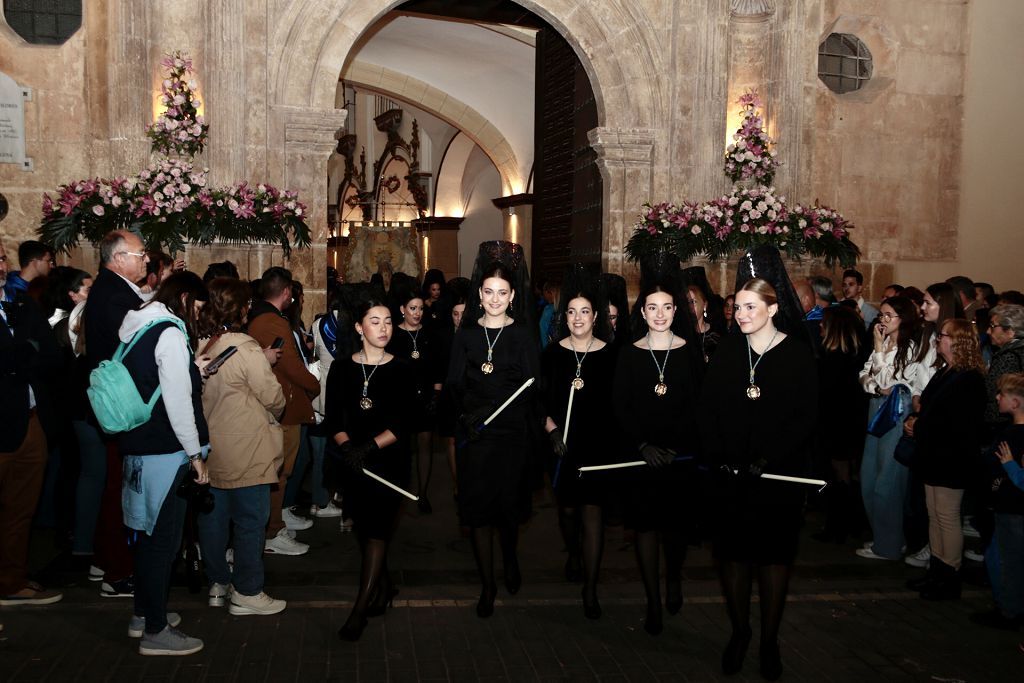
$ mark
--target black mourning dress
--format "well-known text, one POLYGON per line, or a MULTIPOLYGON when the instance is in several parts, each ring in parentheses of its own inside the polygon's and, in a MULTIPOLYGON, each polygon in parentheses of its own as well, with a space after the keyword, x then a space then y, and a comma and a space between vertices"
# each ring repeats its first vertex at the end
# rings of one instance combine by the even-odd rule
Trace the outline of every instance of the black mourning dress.
POLYGON ((573 406, 566 443, 568 452, 560 465, 556 490, 560 503, 570 507, 582 504, 602 505, 610 502, 613 479, 602 473, 580 475, 577 470, 581 466, 613 463, 619 452, 608 428, 614 421, 612 397, 616 351, 610 344, 585 354, 581 348, 576 354, 555 342, 546 347, 542 355, 542 365, 544 380, 544 405, 546 413, 564 432, 571 383, 576 375, 576 356, 582 360, 580 377, 584 382, 583 388, 574 391, 573 406))
MULTIPOLYGON (((444 384, 438 404, 436 419, 438 435, 442 437, 454 437, 457 418, 456 408, 449 385, 444 384)), ((459 329, 450 324, 443 327, 439 325, 434 328, 439 375, 444 381, 448 375, 452 347, 454 338, 459 329)))
MULTIPOLYGON (((531 443, 531 421, 538 419, 532 404, 535 386, 531 386, 482 431, 478 439, 469 442, 460 425, 456 430, 457 450, 456 454, 459 512, 463 525, 473 527, 514 525, 525 521, 530 511, 530 492, 526 474, 531 443)), ((483 328, 476 323, 465 323, 454 337, 448 375, 448 383, 459 414, 486 408, 488 413, 497 408, 529 378, 540 379, 536 335, 518 320, 504 328, 493 348, 493 372, 485 375, 481 368, 487 358, 487 345, 483 328)), ((494 342, 499 329, 489 329, 490 340, 494 342)))
POLYGON ((444 377, 444 368, 439 358, 439 345, 434 331, 423 326, 414 334, 395 325, 391 340, 385 349, 396 357, 408 360, 414 370, 417 395, 416 408, 410 428, 412 432, 427 432, 433 429, 433 420, 427 411, 427 406, 432 397, 434 384, 442 384, 444 377), (418 358, 413 358, 413 351, 418 352, 418 358))
MULTIPOLYGON (((622 349, 615 372, 613 405, 621 432, 621 450, 612 457, 614 461, 640 461, 640 445, 646 443, 672 449, 684 460, 657 469, 645 465, 589 475, 606 477, 609 482, 622 488, 624 495, 624 520, 626 525, 639 531, 664 530, 683 531, 692 528, 699 437, 696 425, 696 406, 699 389, 697 375, 691 364, 691 355, 686 347, 652 352, 660 365, 669 353, 665 374, 666 394, 659 397, 654 390, 659 381, 658 370, 650 350, 629 344, 622 349)), ((611 426, 602 428, 606 439, 614 443, 611 426)))
MULTIPOLYGON (((366 460, 365 468, 402 488, 409 489, 410 459, 407 440, 409 425, 416 409, 415 396, 415 374, 408 361, 397 357, 377 367, 369 383, 367 394, 374 404, 368 411, 361 408, 363 377, 360 364, 349 358, 338 358, 330 367, 327 384, 325 420, 330 438, 343 431, 356 443, 363 442, 389 429, 397 438, 396 443, 372 453, 366 460)), ((390 539, 397 521, 397 516, 404 497, 362 473, 346 471, 343 487, 346 510, 351 515, 357 531, 371 538, 390 539)), ((365 368, 368 375, 374 367, 368 363, 365 368)))
MULTIPOLYGON (((793 337, 787 337, 767 352, 756 368, 755 382, 762 392, 759 400, 750 400, 746 393, 750 383, 746 335, 725 335, 708 367, 701 396, 700 423, 704 453, 714 471, 724 464, 746 472, 750 464, 761 459, 767 460, 764 473, 807 476, 818 411, 818 381, 815 360, 809 347, 793 337)), ((714 525, 716 552, 722 559, 763 564, 791 564, 796 554, 806 485, 720 474, 716 478, 715 505, 711 515, 714 525)), ((752 361, 758 362, 758 354, 751 352, 752 361)))

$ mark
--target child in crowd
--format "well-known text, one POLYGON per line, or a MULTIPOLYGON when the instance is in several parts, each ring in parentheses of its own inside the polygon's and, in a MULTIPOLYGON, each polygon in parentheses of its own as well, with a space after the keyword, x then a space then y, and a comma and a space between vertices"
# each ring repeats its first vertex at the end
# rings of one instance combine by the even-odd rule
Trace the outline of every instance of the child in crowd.
POLYGON ((1024 620, 1024 472, 1022 468, 1024 453, 1024 373, 1006 373, 999 378, 997 399, 999 411, 1010 416, 1013 422, 1003 430, 994 452, 1003 469, 992 480, 993 505, 995 513, 995 533, 994 542, 997 546, 999 561, 998 611, 986 620, 987 625, 1016 629, 1024 620))

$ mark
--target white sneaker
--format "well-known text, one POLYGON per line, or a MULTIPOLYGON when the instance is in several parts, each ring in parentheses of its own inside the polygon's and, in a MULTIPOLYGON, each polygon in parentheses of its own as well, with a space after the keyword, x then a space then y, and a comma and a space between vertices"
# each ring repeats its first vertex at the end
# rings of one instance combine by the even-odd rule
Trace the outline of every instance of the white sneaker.
POLYGON ((265 542, 265 552, 273 554, 278 554, 294 556, 305 554, 309 549, 309 545, 294 540, 288 536, 286 529, 282 529, 276 536, 270 539, 265 542))
POLYGON ((286 508, 282 508, 282 519, 287 528, 294 530, 303 530, 311 528, 314 522, 310 519, 302 517, 292 512, 292 509, 286 508))
POLYGON ((310 513, 313 516, 319 518, 333 518, 342 516, 343 513, 340 507, 335 506, 333 502, 329 502, 327 506, 321 508, 315 505, 311 506, 310 513))
POLYGON ((862 548, 865 549, 871 549, 873 546, 873 541, 867 541, 863 543, 862 548))
POLYGON ((228 565, 233 566, 234 560, 233 548, 228 548, 225 552, 225 558, 228 565))
POLYGON ((984 562, 985 558, 984 554, 978 553, 974 551, 970 550, 964 550, 964 558, 971 561, 976 562, 984 562))
POLYGON ((868 559, 883 560, 889 560, 889 558, 876 554, 873 550, 873 548, 860 548, 855 551, 856 555, 862 558, 868 559))
POLYGON ((342 533, 347 533, 353 531, 353 519, 342 516, 339 528, 342 533))
POLYGON ((973 518, 969 517, 965 517, 962 524, 962 532, 963 536, 973 538, 980 538, 980 533, 972 526, 971 521, 973 518))
POLYGON ((208 595, 208 603, 210 607, 223 607, 227 598, 231 596, 233 591, 230 584, 226 584, 211 583, 208 595))
POLYGON ((909 566, 922 568, 927 567, 931 557, 930 546, 926 544, 921 550, 916 553, 908 555, 904 558, 904 562, 909 566))
POLYGON ((237 616, 248 615, 269 615, 276 614, 284 610, 287 605, 286 601, 269 597, 264 591, 254 596, 246 596, 236 592, 232 594, 229 609, 230 614, 237 616))
POLYGON ((102 581, 105 575, 105 571, 102 569, 94 565, 90 565, 88 573, 88 580, 95 582, 102 581))

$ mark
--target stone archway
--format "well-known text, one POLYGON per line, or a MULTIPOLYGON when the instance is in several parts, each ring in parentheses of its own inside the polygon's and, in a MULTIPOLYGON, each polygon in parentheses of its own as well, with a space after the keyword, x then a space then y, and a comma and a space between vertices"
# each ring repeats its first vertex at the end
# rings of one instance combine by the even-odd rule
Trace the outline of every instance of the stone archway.
MULTIPOLYGON (((603 264, 606 269, 622 272, 622 249, 639 208, 653 195, 655 155, 660 130, 664 128, 669 97, 659 75, 666 74, 665 51, 650 15, 638 0, 605 0, 600 3, 580 3, 570 0, 517 0, 522 6, 542 17, 562 34, 577 53, 591 81, 597 103, 600 126, 589 133, 604 178, 604 210, 603 264)), ((336 82, 357 39, 389 11, 401 4, 401 0, 393 0, 383 6, 366 0, 294 0, 284 9, 269 43, 275 47, 268 57, 268 75, 272 125, 283 132, 283 149, 267 151, 281 155, 288 184, 309 197, 315 244, 321 244, 326 233, 327 192, 322 182, 336 129, 343 124, 345 112, 334 109, 336 82)), ((326 258, 315 245, 312 257, 315 264, 326 258)))

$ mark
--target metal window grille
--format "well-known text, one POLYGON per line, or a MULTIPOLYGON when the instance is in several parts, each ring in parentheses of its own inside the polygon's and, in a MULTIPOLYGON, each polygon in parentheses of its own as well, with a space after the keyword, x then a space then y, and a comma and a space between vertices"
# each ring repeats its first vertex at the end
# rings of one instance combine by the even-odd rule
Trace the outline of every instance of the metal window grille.
POLYGON ((872 56, 866 45, 854 35, 848 34, 832 33, 819 45, 818 56, 818 76, 830 90, 840 94, 856 91, 869 81, 872 75, 872 56))

